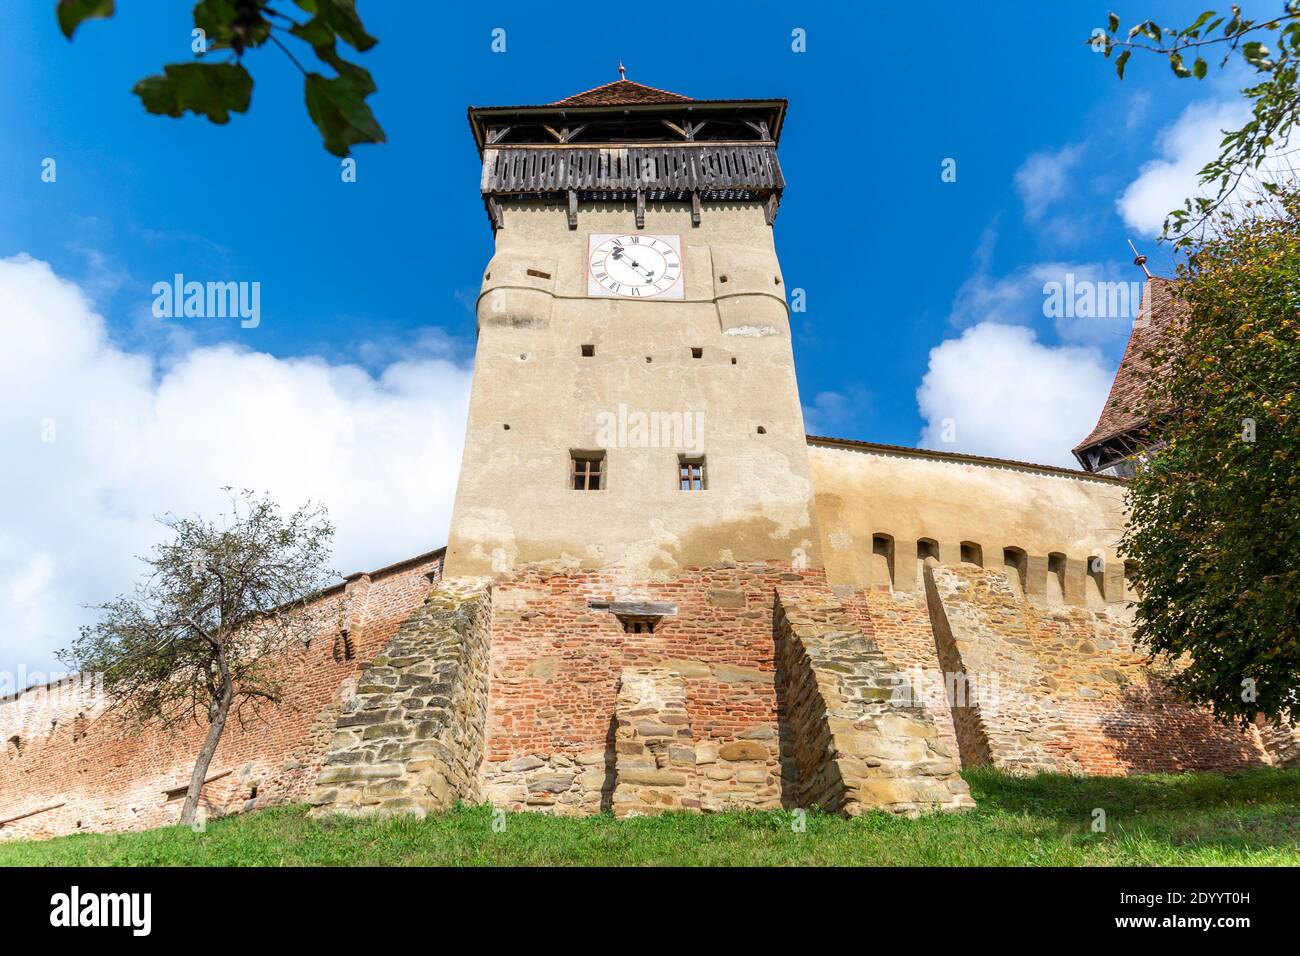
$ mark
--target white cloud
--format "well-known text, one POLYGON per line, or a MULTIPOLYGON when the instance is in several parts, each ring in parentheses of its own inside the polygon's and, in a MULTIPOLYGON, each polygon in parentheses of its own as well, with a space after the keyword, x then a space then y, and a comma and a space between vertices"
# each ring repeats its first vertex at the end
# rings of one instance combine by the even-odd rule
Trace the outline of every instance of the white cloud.
POLYGON ((215 514, 226 505, 221 485, 268 491, 287 509, 309 500, 326 503, 337 528, 334 566, 342 572, 370 569, 444 544, 463 442, 470 370, 431 351, 391 362, 376 377, 355 365, 331 364, 320 358, 284 359, 227 345, 191 349, 159 368, 149 356, 116 348, 81 289, 54 274, 47 264, 22 256, 0 261, 0 445, 6 452, 0 475, 0 616, 6 631, 0 646, 0 672, 54 668, 54 650, 69 643, 90 615, 81 605, 101 602, 131 587, 141 567, 133 556, 144 553, 162 532, 153 517, 163 512, 215 514))
POLYGON ((1050 320, 1057 336, 1067 344, 1098 346, 1117 356, 1122 354, 1137 308, 1142 279, 1135 267, 1120 263, 1047 261, 1024 266, 1005 276, 993 277, 986 272, 982 262, 977 264, 977 270, 959 288, 953 303, 952 322, 960 328, 987 322, 1031 326, 1037 326, 1050 320), (1124 283, 1123 308, 1115 310, 1115 314, 1080 315, 1075 312, 1054 316, 1045 311, 1051 284, 1080 290, 1088 283, 1101 290, 1100 300, 1109 305, 1112 299, 1103 291, 1115 283, 1124 283))
POLYGON ((1223 102, 1194 103, 1186 108, 1175 123, 1161 131, 1156 141, 1161 156, 1143 165, 1136 179, 1130 183, 1117 200, 1117 209, 1127 225, 1149 235, 1160 234, 1167 214, 1189 197, 1204 194, 1198 180, 1198 171, 1219 153, 1224 130, 1239 129, 1250 117, 1250 107, 1244 100, 1223 102))
POLYGON ((1077 347, 1052 348, 1039 343, 1029 328, 983 321, 931 350, 928 369, 917 392, 919 410, 926 422, 919 444, 923 447, 1078 468, 1070 450, 1093 428, 1112 382, 1112 374, 1096 349, 1077 347))
POLYGON ((1015 174, 1014 181, 1025 207, 1026 218, 1032 222, 1041 219, 1050 207, 1070 193, 1071 171, 1077 166, 1085 151, 1081 145, 1068 145, 1056 151, 1044 151, 1030 155, 1015 174))
POLYGON ((808 434, 827 436, 847 437, 847 432, 861 425, 870 414, 871 402, 869 394, 859 386, 852 386, 845 391, 823 391, 815 394, 812 404, 803 406, 805 430, 808 434))

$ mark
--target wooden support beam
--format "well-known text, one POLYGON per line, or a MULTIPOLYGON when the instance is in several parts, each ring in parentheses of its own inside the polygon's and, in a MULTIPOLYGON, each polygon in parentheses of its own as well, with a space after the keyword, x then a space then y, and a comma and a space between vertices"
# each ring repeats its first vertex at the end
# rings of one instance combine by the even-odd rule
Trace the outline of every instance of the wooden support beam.
POLYGON ((691 195, 691 204, 692 202, 691 214, 692 224, 699 226, 701 219, 701 202, 698 190, 692 190, 691 195))
POLYGON ((745 120, 745 124, 755 131, 758 135, 760 139, 766 141, 770 139, 769 129, 767 123, 763 121, 757 122, 745 120))
POLYGON ((570 229, 577 229, 578 194, 576 190, 570 189, 567 194, 568 196, 568 224, 570 229))
POLYGON ((494 232, 503 227, 503 210, 498 200, 493 196, 488 196, 487 201, 488 211, 492 226, 494 232))
POLYGON ((0 827, 43 813, 60 808, 66 805, 66 801, 51 805, 21 814, 0 820, 0 827))
POLYGON ((486 142, 489 145, 495 144, 501 141, 510 131, 513 127, 505 126, 507 127, 492 128, 487 131, 486 142))
POLYGON ((779 206, 779 193, 775 192, 769 193, 764 201, 764 212, 767 225, 772 226, 775 220, 779 206))
MULTIPOLYGON (((690 140, 690 134, 682 127, 666 119, 661 119, 661 123, 686 140, 690 140)), ((685 125, 689 128, 690 124, 688 123, 685 125)))
MULTIPOLYGON (((188 792, 189 784, 184 785, 164 791, 165 798, 169 801, 185 796, 188 792)), ((227 769, 227 770, 217 773, 206 778, 200 788, 200 791, 210 783, 228 776, 233 773, 233 769, 227 769)))
POLYGON ((689 122, 685 123, 684 128, 685 137, 688 142, 694 142, 697 134, 703 129, 707 122, 706 120, 693 124, 689 122))
POLYGON ((644 189, 638 189, 636 193, 636 228, 643 229, 645 225, 645 193, 644 189))

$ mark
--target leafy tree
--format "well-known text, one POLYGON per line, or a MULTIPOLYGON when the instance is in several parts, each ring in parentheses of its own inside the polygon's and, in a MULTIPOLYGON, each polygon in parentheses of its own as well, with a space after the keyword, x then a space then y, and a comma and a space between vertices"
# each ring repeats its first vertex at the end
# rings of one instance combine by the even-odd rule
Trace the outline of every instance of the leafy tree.
POLYGON ((1142 412, 1158 408, 1154 448, 1129 485, 1130 523, 1120 544, 1123 555, 1137 560, 1137 639, 1158 658, 1186 665, 1172 680, 1187 699, 1212 707, 1220 720, 1247 722, 1259 715, 1279 721, 1295 720, 1300 679, 1300 438, 1297 433, 1300 377, 1300 193, 1294 187, 1275 198, 1252 201, 1234 211, 1217 214, 1208 237, 1180 270, 1186 312, 1145 355, 1154 370, 1142 412))
POLYGON ((1206 10, 1184 28, 1162 27, 1150 19, 1139 21, 1121 37, 1121 18, 1110 12, 1106 30, 1086 42, 1100 45, 1107 59, 1114 55, 1115 70, 1122 81, 1132 52, 1140 51, 1167 58, 1175 77, 1205 79, 1210 69, 1205 57, 1223 53, 1218 65, 1220 69, 1237 57, 1255 71, 1260 81, 1242 91, 1253 103, 1253 117, 1239 130, 1225 132, 1218 156, 1199 170, 1200 183, 1214 194, 1186 199, 1182 208, 1171 211, 1164 225, 1164 234, 1182 248, 1193 243, 1216 212, 1246 179, 1266 193, 1276 194, 1281 186, 1273 180, 1264 160, 1285 152, 1288 140, 1300 116, 1300 85, 1297 68, 1300 63, 1300 0, 1285 0, 1278 15, 1260 20, 1246 19, 1236 4, 1225 15, 1206 10))
MULTIPOLYGON (((279 48, 305 76, 305 105, 329 152, 347 157, 353 144, 385 142, 385 135, 365 100, 378 89, 368 71, 338 55, 338 40, 363 53, 378 42, 366 32, 352 0, 291 0, 307 18, 295 18, 272 5, 272 0, 201 0, 193 7, 197 61, 165 65, 162 74, 141 79, 133 88, 148 112, 177 117, 188 111, 208 117, 213 123, 226 124, 230 113, 248 111, 254 82, 243 62, 246 52, 270 44, 279 48), (334 77, 306 69, 281 36, 306 43, 320 62, 333 69, 334 77), (202 57, 211 52, 227 52, 225 62, 206 62, 202 57)), ((56 10, 59 26, 68 40, 85 20, 113 16, 115 0, 59 0, 56 10)))
POLYGON ((193 824, 204 779, 231 712, 243 722, 243 707, 280 701, 282 665, 275 660, 296 641, 308 640, 320 621, 310 599, 334 576, 324 569, 334 531, 323 507, 308 505, 284 519, 274 502, 246 491, 231 495, 232 512, 217 523, 198 518, 164 519, 172 534, 143 559, 149 570, 131 597, 121 596, 99 607, 100 621, 82 628, 80 637, 60 657, 83 673, 100 676, 108 701, 140 722, 157 722, 166 729, 184 720, 208 721, 208 732, 194 764, 180 823, 193 824))

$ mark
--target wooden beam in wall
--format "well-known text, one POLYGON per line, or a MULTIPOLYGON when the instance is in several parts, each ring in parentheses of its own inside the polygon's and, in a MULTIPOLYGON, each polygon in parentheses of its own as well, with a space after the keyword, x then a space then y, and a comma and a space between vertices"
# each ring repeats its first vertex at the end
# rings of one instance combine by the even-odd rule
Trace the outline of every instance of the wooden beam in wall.
POLYGON ((693 225, 699 225, 701 220, 701 202, 698 190, 692 190, 691 195, 691 217, 693 225))
POLYGON ((776 192, 769 193, 764 201, 764 212, 767 225, 772 226, 775 220, 779 206, 779 194, 776 192))
POLYGON ((639 188, 636 193, 636 227, 643 230, 645 223, 645 191, 639 188))
POLYGON ((570 229, 577 229, 578 196, 577 191, 573 189, 567 190, 568 204, 568 224, 570 229))

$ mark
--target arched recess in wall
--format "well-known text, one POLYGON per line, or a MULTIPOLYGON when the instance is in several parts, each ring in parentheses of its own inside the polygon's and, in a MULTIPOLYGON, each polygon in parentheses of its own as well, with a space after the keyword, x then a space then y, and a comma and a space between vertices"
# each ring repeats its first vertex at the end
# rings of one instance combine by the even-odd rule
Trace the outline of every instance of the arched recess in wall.
POLYGON ((1088 607, 1099 607, 1105 604, 1105 562, 1102 556, 1093 555, 1087 558, 1087 573, 1085 583, 1086 591, 1085 602, 1088 607))
POLYGON ((1059 552, 1051 552, 1048 556, 1048 564, 1045 596, 1049 601, 1064 602, 1066 560, 1066 556, 1059 552))
POLYGON ((939 547, 936 540, 929 538, 921 538, 916 541, 916 582, 924 591, 924 561, 928 558, 932 557, 938 560, 939 556, 939 547))
POLYGON ((1028 556, 1024 550, 1016 547, 1005 547, 1003 551, 1003 567, 1008 583, 1019 598, 1024 597, 1026 588, 1028 565, 1028 556))
POLYGON ((873 587, 887 587, 892 590, 894 586, 895 576, 895 545, 894 538, 889 534, 877 533, 872 536, 872 552, 870 562, 869 584, 873 587))
POLYGON ((974 565, 983 567, 983 557, 982 546, 976 543, 968 541, 963 541, 960 545, 960 557, 961 563, 974 565))

